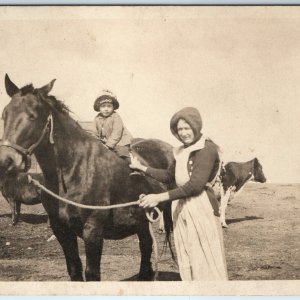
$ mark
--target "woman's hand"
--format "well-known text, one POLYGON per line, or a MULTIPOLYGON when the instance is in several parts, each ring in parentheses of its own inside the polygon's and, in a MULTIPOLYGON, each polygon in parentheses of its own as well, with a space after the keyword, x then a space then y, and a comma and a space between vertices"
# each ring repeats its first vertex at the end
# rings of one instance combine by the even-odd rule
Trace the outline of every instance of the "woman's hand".
POLYGON ((141 200, 140 198, 140 202, 139 206, 143 208, 151 208, 155 207, 160 203, 159 194, 147 194, 149 195, 145 195, 141 200))
POLYGON ((140 170, 144 172, 146 172, 147 167, 141 164, 141 162, 137 159, 139 158, 135 157, 130 153, 131 163, 129 166, 130 168, 140 170))
POLYGON ((166 193, 154 194, 150 194, 146 195, 140 199, 140 203, 139 206, 143 208, 151 208, 155 207, 160 203, 169 199, 169 195, 166 191, 166 193))

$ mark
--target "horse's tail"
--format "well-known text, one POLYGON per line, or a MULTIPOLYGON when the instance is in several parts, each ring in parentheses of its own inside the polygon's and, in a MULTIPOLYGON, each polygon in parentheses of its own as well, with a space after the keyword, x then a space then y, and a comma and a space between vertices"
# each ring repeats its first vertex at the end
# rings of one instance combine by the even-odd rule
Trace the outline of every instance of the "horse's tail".
POLYGON ((170 250, 171 254, 172 260, 177 264, 171 241, 171 233, 173 230, 173 225, 171 213, 171 202, 168 203, 167 202, 163 210, 164 224, 166 234, 164 243, 164 247, 168 246, 170 250))

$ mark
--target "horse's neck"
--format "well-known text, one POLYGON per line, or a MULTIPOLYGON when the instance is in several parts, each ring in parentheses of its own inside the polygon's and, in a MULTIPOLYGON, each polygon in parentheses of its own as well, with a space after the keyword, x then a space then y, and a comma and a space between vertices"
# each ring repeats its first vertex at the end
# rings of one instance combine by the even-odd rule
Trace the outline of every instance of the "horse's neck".
POLYGON ((68 120, 69 116, 60 116, 56 114, 53 116, 52 133, 50 132, 47 136, 35 151, 35 155, 45 178, 45 182, 48 187, 50 187, 58 193, 61 179, 61 173, 63 168, 71 168, 73 163, 73 157, 79 147, 78 143, 80 132, 80 128, 73 119, 68 120), (49 142, 53 137, 54 144, 49 142))
POLYGON ((71 117, 63 115, 57 114, 54 118, 53 124, 54 142, 54 152, 55 158, 58 164, 62 167, 67 167, 72 165, 75 156, 82 152, 83 145, 89 145, 89 138, 85 132, 71 117))
POLYGON ((47 139, 44 140, 35 151, 35 155, 40 166, 46 178, 51 177, 56 175, 58 167, 63 162, 61 161, 70 162, 70 157, 75 153, 78 146, 76 142, 78 139, 80 127, 68 116, 61 116, 57 113, 53 115, 53 127, 49 135, 46 135, 47 139), (49 143, 52 138, 54 140, 54 144, 49 143))
POLYGON ((36 149, 34 154, 45 178, 45 182, 48 187, 52 187, 53 190, 58 188, 58 177, 56 163, 52 145, 49 142, 49 140, 42 142, 40 146, 36 149))

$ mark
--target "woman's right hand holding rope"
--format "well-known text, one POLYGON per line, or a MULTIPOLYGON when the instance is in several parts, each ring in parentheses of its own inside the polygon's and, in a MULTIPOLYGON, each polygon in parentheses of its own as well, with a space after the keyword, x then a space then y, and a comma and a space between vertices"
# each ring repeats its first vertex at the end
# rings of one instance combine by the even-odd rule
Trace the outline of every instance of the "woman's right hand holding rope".
POLYGON ((148 194, 141 198, 140 197, 140 202, 139 206, 145 209, 148 208, 153 208, 157 206, 160 202, 160 194, 148 194))

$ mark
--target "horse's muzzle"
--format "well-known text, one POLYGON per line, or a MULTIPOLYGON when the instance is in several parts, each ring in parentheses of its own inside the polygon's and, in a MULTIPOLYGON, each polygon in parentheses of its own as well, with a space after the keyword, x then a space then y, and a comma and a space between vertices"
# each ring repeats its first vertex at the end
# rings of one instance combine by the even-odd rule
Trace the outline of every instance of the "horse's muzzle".
POLYGON ((29 159, 14 149, 7 147, 0 147, 0 174, 7 174, 16 173, 22 171, 22 172, 27 171, 26 169, 28 165, 27 159, 29 159))

